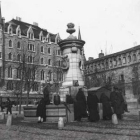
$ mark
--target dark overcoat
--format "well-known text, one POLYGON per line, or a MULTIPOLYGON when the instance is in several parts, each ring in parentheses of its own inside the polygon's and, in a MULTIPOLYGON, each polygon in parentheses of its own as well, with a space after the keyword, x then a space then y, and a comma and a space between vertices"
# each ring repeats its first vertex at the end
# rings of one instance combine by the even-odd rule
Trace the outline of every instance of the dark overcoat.
POLYGON ((99 116, 98 105, 99 101, 96 95, 91 93, 88 93, 87 102, 88 109, 89 113, 89 121, 98 121, 99 120, 99 116))

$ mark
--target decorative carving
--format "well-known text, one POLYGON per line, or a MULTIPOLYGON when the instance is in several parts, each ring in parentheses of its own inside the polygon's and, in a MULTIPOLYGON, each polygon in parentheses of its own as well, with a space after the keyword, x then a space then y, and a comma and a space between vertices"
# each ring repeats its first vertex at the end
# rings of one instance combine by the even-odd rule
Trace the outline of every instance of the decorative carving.
POLYGON ((68 29, 66 31, 71 34, 75 32, 74 25, 73 23, 68 23, 67 25, 68 29))

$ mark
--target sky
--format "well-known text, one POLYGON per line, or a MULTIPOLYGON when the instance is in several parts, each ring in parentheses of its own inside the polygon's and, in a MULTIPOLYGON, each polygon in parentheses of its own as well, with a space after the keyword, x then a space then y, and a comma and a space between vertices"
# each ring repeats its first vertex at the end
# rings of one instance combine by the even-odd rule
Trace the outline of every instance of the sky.
POLYGON ((102 50, 106 55, 124 50, 135 46, 140 44, 140 0, 39 0, 1 0, 1 5, 2 15, 5 19, 6 22, 11 20, 12 18, 21 17, 22 21, 32 24, 33 22, 37 22, 41 28, 47 29, 50 32, 55 34, 59 32, 61 39, 65 39, 70 35, 66 32, 67 24, 71 22, 75 24, 76 31, 73 35, 78 37, 78 31, 80 26, 81 35, 82 39, 86 42, 84 46, 85 54, 87 60, 89 57, 98 58, 98 55, 102 50))

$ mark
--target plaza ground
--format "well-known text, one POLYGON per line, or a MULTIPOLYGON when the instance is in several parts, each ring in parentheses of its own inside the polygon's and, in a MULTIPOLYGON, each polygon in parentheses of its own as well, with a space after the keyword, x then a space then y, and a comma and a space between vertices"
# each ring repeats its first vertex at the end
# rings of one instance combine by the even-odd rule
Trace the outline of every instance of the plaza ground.
POLYGON ((124 120, 119 121, 119 125, 115 125, 110 121, 104 121, 102 120, 96 123, 92 123, 87 121, 87 119, 83 119, 82 122, 76 122, 66 123, 64 128, 62 130, 58 130, 57 123, 44 123, 38 124, 37 122, 31 121, 33 122, 24 121, 23 119, 23 115, 19 115, 16 117, 15 115, 16 111, 13 112, 13 122, 11 126, 10 127, 6 126, 6 119, 4 120, 0 120, 0 140, 140 140, 140 121, 139 114, 140 108, 130 108, 130 113, 125 113, 123 119, 124 120))

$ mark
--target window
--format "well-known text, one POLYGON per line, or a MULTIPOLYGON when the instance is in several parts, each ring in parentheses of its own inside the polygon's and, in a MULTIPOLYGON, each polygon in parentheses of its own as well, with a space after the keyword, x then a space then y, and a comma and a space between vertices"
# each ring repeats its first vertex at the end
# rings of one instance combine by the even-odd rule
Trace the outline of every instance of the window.
POLYGON ((48 73, 49 81, 53 80, 52 79, 52 72, 50 70, 48 73))
POLYGON ((42 69, 41 74, 41 80, 44 80, 44 71, 42 69))
POLYGON ((128 59, 129 64, 131 61, 131 56, 129 54, 128 59))
POLYGON ((20 42, 17 43, 17 48, 20 49, 20 42))
POLYGON ((9 40, 9 47, 12 47, 12 42, 13 41, 9 40))
POLYGON ((137 54, 133 54, 133 60, 136 61, 137 60, 136 55, 137 54))
POLYGON ((114 67, 113 66, 112 59, 110 62, 110 68, 114 67))
POLYGON ((8 81, 7 84, 7 90, 13 90, 13 85, 12 81, 8 81))
POLYGON ((8 59, 11 60, 12 60, 12 53, 9 53, 8 55, 8 59))
POLYGON ((123 64, 126 64, 126 57, 123 57, 123 64))
POLYGON ((106 69, 110 68, 109 67, 107 60, 106 63, 106 69))
POLYGON ((12 78, 12 70, 11 66, 9 67, 8 68, 8 78, 12 78))
POLYGON ((21 31, 19 29, 17 32, 17 36, 20 37, 21 35, 21 31))
POLYGON ((0 58, 2 58, 2 52, 0 52, 0 58))
POLYGON ((122 65, 122 62, 120 57, 118 60, 118 65, 122 65))
POLYGON ((28 56, 28 61, 29 63, 33 63, 33 57, 32 56, 28 56))
POLYGON ((35 83, 33 85, 33 89, 32 87, 33 91, 38 91, 38 85, 39 84, 35 83))
POLYGON ((123 81, 124 81, 124 75, 122 73, 120 76, 120 80, 123 81))
POLYGON ((35 48, 33 44, 28 44, 28 50, 33 51, 35 51, 35 48))
POLYGON ((41 46, 41 53, 44 53, 44 48, 45 47, 41 46))
POLYGON ((48 49, 48 53, 51 54, 51 51, 49 47, 48 49))
POLYGON ((12 28, 9 29, 9 34, 12 35, 12 28))
POLYGON ((58 55, 60 55, 60 50, 58 50, 58 55))
POLYGON ((17 56, 17 61, 20 61, 21 59, 21 57, 19 53, 17 56))
POLYGON ((41 58, 41 64, 43 64, 43 58, 41 58))
POLYGON ((51 65, 51 59, 48 59, 48 65, 51 65))
POLYGON ((21 69, 19 68, 17 68, 17 78, 20 79, 21 79, 21 69))

